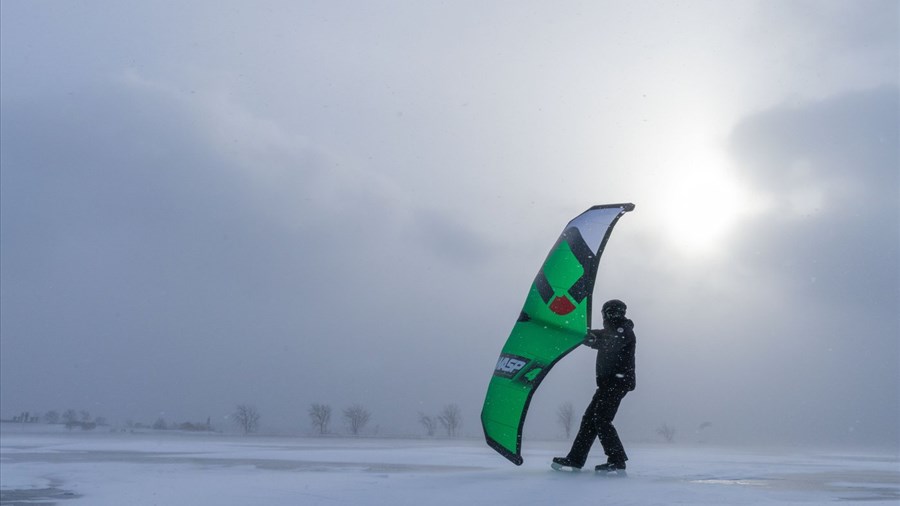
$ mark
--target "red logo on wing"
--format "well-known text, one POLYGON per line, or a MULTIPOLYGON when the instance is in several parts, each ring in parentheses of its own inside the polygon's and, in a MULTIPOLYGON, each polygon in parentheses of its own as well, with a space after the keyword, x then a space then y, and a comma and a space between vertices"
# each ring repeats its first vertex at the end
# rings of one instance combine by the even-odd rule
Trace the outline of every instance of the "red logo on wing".
POLYGON ((559 315, 564 315, 568 314, 573 311, 576 307, 569 299, 568 297, 563 296, 559 296, 550 303, 549 308, 555 313, 559 315))

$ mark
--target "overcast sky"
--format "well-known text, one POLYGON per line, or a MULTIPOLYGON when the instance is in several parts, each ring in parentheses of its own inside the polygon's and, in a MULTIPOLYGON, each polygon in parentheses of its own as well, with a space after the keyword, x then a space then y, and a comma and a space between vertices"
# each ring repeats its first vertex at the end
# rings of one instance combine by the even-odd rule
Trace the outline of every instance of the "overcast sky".
MULTIPOLYGON (((634 202, 637 209, 620 220, 600 267, 594 299, 625 299, 638 337, 637 389, 623 401, 617 423, 624 440, 652 440, 662 422, 677 427, 679 440, 900 446, 900 240, 898 2, 888 1, 390 2, 224 2, 4 1, 0 10, 0 317, 0 416, 73 408, 104 416, 113 423, 212 419, 222 429, 237 402, 256 405, 265 430, 309 431, 308 405, 327 402, 337 411, 357 402, 373 411, 369 429, 390 434, 420 433, 417 416, 457 402, 464 414, 463 434, 480 436, 479 411, 493 367, 540 264, 568 220, 594 204, 634 202)), ((569 400, 580 413, 593 393, 593 352, 585 347, 559 363, 533 399, 525 437, 556 437, 556 407, 569 400)))

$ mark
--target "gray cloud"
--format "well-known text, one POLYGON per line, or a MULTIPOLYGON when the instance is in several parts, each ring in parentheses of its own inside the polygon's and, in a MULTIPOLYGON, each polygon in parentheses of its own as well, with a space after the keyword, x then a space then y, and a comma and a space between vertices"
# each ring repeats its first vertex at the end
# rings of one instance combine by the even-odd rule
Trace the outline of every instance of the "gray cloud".
POLYGON ((732 138, 735 152, 753 184, 770 199, 771 208, 763 220, 747 229, 737 250, 746 254, 743 261, 779 269, 778 277, 786 281, 803 297, 830 300, 834 307, 876 307, 879 314, 888 314, 898 306, 897 264, 900 235, 898 188, 898 91, 894 86, 870 91, 847 94, 803 106, 774 109, 747 119, 738 126, 732 138))
MULTIPOLYGON (((367 175, 349 172, 325 152, 279 144, 279 135, 261 136, 258 130, 231 129, 223 138, 197 126, 213 113, 174 94, 119 84, 42 104, 3 104, 3 243, 4 357, 34 356, 28 374, 4 377, 4 387, 53 400, 49 404, 88 406, 113 416, 156 409, 201 416, 222 411, 238 398, 256 399, 267 408, 297 412, 296 398, 344 397, 350 402, 372 398, 373 378, 399 366, 396 356, 419 340, 438 339, 450 326, 436 331, 429 308, 451 300, 454 283, 435 265, 469 263, 487 255, 485 243, 473 232, 436 211, 413 212, 404 201, 392 198, 390 184, 367 175), (341 363, 342 357, 354 367, 322 367, 322 361, 341 363), (26 389, 32 377, 55 378, 26 389)), ((428 362, 421 362, 409 374, 427 374, 428 362)), ((15 403, 28 402, 12 393, 5 397, 15 403)))
POLYGON ((848 93, 805 104, 772 109, 745 119, 734 131, 732 145, 742 168, 758 189, 769 197, 770 207, 758 220, 747 224, 735 249, 741 262, 773 291, 771 301, 756 317, 757 331, 778 334, 778 339, 762 339, 767 346, 777 343, 778 350, 759 382, 772 383, 771 389, 796 390, 803 401, 791 412, 816 417, 806 409, 820 409, 833 414, 817 422, 811 432, 823 426, 870 432, 863 438, 897 441, 900 410, 898 335, 900 331, 900 228, 898 116, 900 94, 895 86, 860 92, 848 93))

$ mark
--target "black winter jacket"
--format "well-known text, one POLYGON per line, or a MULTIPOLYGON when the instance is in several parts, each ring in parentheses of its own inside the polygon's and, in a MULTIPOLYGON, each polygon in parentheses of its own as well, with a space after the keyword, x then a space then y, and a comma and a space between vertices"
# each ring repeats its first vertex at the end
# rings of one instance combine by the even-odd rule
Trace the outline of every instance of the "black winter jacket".
POLYGON ((634 324, 630 319, 624 318, 620 321, 614 322, 604 320, 604 329, 591 329, 585 339, 584 344, 594 349, 598 350, 596 364, 596 378, 598 387, 627 391, 633 391, 636 385, 635 368, 635 354, 636 338, 633 330, 634 324))

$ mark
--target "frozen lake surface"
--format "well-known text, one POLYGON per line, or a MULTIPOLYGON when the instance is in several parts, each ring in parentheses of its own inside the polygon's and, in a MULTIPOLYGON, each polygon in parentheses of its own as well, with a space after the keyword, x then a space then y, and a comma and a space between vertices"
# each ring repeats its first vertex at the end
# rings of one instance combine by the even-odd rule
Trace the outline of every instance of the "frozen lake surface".
MULTIPOLYGON (((592 472, 562 473, 549 470, 550 458, 565 453, 567 441, 542 442, 526 441, 523 466, 516 467, 476 440, 337 438, 307 438, 168 433, 41 433, 6 427, 0 435, 0 504, 19 505, 330 505, 382 504, 409 505, 472 505, 489 504, 528 505, 565 504, 658 505, 681 504, 819 504, 856 501, 871 504, 900 504, 900 464, 894 452, 763 450, 667 445, 630 445, 628 479, 600 478, 592 472)), ((602 453, 597 446, 589 465, 602 462, 602 453)))

